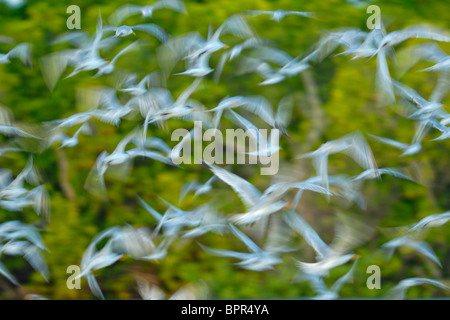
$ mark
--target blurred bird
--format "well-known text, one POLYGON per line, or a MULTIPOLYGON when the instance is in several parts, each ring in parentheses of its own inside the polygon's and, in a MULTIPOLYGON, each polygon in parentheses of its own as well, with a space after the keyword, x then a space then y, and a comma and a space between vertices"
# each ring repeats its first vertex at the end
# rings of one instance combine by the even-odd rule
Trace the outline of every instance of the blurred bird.
MULTIPOLYGON (((49 270, 41 251, 42 250, 49 252, 43 243, 40 235, 36 228, 30 225, 22 223, 18 221, 8 221, 0 225, 0 257, 5 255, 18 256, 23 256, 33 268, 41 274, 47 282, 49 279, 49 270)), ((0 273, 15 285, 19 285, 16 279, 0 261, 0 273)))
POLYGON ((12 61, 9 59, 17 57, 26 65, 31 67, 31 56, 30 45, 26 43, 21 43, 8 52, 4 54, 0 53, 0 64, 4 64, 9 63, 12 61))
POLYGON ((112 31, 115 32, 114 37, 125 37, 129 35, 136 35, 135 30, 143 31, 154 36, 160 40, 161 42, 165 42, 169 36, 167 34, 162 28, 155 24, 140 24, 132 26, 123 25, 118 27, 109 26, 103 27, 103 32, 108 32, 112 31))
POLYGON ((429 284, 441 289, 450 290, 450 288, 439 281, 425 278, 410 278, 402 280, 396 286, 389 290, 385 297, 387 299, 397 299, 397 300, 406 298, 406 293, 409 288, 413 286, 421 285, 425 284, 429 284))
POLYGON ((179 202, 180 204, 182 201, 189 192, 195 192, 194 197, 210 192, 212 189, 212 182, 216 180, 217 178, 216 176, 212 176, 211 178, 207 180, 204 184, 200 183, 196 180, 189 182, 185 185, 183 187, 180 193, 179 202))
POLYGON ((337 153, 344 153, 348 155, 357 163, 366 170, 370 169, 376 172, 377 168, 373 154, 367 142, 361 133, 357 132, 345 136, 339 139, 327 142, 323 144, 315 151, 300 156, 300 158, 313 158, 313 163, 319 177, 322 177, 322 182, 327 190, 329 188, 328 173, 328 159, 330 155, 337 153))
POLYGON ((143 18, 147 18, 152 17, 155 10, 168 9, 183 13, 186 13, 186 9, 183 1, 179 0, 158 0, 154 4, 145 6, 129 5, 125 5, 120 8, 110 17, 110 21, 114 24, 119 24, 130 16, 138 14, 141 14, 143 18))
POLYGON ((411 144, 402 143, 392 139, 380 137, 368 134, 373 138, 385 144, 387 144, 397 148, 403 151, 402 156, 413 155, 418 153, 422 149, 422 145, 421 143, 423 139, 429 128, 428 122, 423 121, 419 123, 417 128, 411 144))
POLYGON ((302 262, 298 261, 298 265, 301 271, 308 276, 317 276, 322 277, 328 274, 329 270, 346 263, 359 257, 353 253, 349 252, 351 248, 355 247, 370 236, 371 230, 369 227, 352 219, 341 216, 342 222, 335 227, 337 227, 334 241, 330 246, 325 243, 316 232, 302 217, 297 214, 294 210, 291 209, 283 212, 283 217, 288 225, 303 237, 306 242, 313 248, 316 253, 316 258, 317 262, 311 263, 302 262))
POLYGON ((318 294, 312 299, 321 300, 333 300, 339 298, 339 292, 344 284, 353 282, 353 275, 358 259, 356 259, 353 264, 349 271, 335 281, 333 285, 329 289, 326 285, 322 277, 314 275, 308 275, 307 278, 311 284, 312 288, 318 294))
POLYGON ((389 257, 393 255, 395 248, 402 246, 406 246, 411 248, 422 254, 434 262, 442 268, 442 265, 431 247, 425 241, 421 241, 415 240, 409 236, 404 236, 392 240, 382 245, 382 248, 387 250, 389 257))
POLYGON ((236 258, 242 260, 235 264, 243 268, 254 271, 264 271, 273 269, 274 265, 281 263, 281 260, 278 255, 292 249, 285 247, 273 248, 269 251, 264 250, 259 247, 248 237, 238 229, 231 224, 228 225, 232 233, 241 241, 242 241, 251 252, 247 253, 237 252, 228 250, 214 249, 210 248, 198 243, 200 247, 208 253, 216 256, 236 258))
POLYGON ((450 211, 447 211, 447 212, 436 214, 429 215, 413 225, 413 226, 408 230, 412 232, 427 229, 433 227, 438 227, 443 225, 449 221, 450 219, 450 211))
POLYGON ((388 47, 392 47, 405 41, 409 39, 414 39, 419 38, 424 39, 428 39, 441 42, 450 42, 450 36, 445 35, 442 30, 430 26, 422 25, 416 25, 405 29, 391 32, 384 36, 377 49, 372 56, 378 54, 383 48, 388 47))
POLYGON ((287 16, 290 15, 294 15, 306 17, 314 17, 315 13, 311 12, 291 11, 287 11, 279 9, 279 10, 272 11, 256 10, 251 10, 247 12, 252 16, 264 15, 266 14, 270 15, 270 19, 279 22, 287 16))
POLYGON ((110 61, 107 61, 101 64, 97 67, 98 71, 96 75, 93 77, 97 77, 104 74, 109 74, 113 72, 115 68, 115 66, 114 65, 118 58, 131 50, 136 48, 139 42, 137 41, 134 42, 123 49, 110 61))

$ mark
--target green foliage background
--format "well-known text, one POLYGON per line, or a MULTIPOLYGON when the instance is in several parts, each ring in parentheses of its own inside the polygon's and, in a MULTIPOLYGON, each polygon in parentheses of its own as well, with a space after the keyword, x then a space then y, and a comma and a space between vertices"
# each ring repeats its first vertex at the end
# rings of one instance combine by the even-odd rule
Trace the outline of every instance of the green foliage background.
MULTIPOLYGON (((108 173, 106 177, 110 202, 104 202, 88 193, 82 186, 99 153, 104 150, 112 151, 123 136, 138 124, 136 119, 122 122, 118 129, 98 122, 98 134, 92 137, 82 135, 78 146, 57 151, 56 146, 35 155, 35 162, 44 180, 51 197, 51 223, 45 226, 31 209, 18 213, 0 210, 0 222, 16 219, 43 227, 43 240, 51 252, 45 256, 52 275, 49 284, 21 259, 6 258, 4 262, 24 287, 16 288, 0 277, 0 298, 21 298, 27 293, 36 293, 52 299, 93 299, 84 279, 81 290, 69 290, 66 285, 68 266, 80 263, 83 252, 96 234, 113 225, 153 226, 156 222, 137 202, 136 193, 161 212, 165 210, 157 195, 176 205, 181 187, 192 178, 206 181, 211 174, 202 166, 186 166, 182 169, 169 168, 159 162, 137 159, 127 179, 119 179, 108 173), (60 184, 65 181, 69 183, 76 195, 70 200, 60 184), (69 167, 66 177, 62 166, 66 163, 69 167)), ((308 194, 299 211, 327 242, 333 239, 334 215, 339 211, 354 215, 373 226, 376 231, 370 240, 355 250, 361 256, 353 284, 344 285, 342 297, 379 297, 401 280, 413 276, 443 279, 450 278, 450 224, 430 230, 427 239, 444 265, 442 270, 418 254, 405 248, 398 250, 389 262, 378 247, 391 238, 383 229, 407 225, 431 214, 448 210, 450 206, 449 140, 441 142, 428 142, 438 134, 432 131, 427 135, 421 152, 417 156, 399 158, 400 151, 369 140, 379 167, 404 167, 419 183, 386 178, 366 183, 363 190, 368 206, 366 212, 333 199, 328 203, 324 197, 308 194), (380 265, 382 274, 382 290, 370 290, 365 286, 367 266, 380 265)), ((282 138, 281 168, 298 172, 305 178, 314 173, 307 160, 291 160, 298 154, 312 150, 326 141, 335 139, 356 130, 408 142, 414 134, 414 123, 399 115, 399 107, 380 108, 375 90, 376 61, 363 59, 351 61, 347 56, 328 57, 303 75, 269 87, 257 86, 261 80, 256 75, 244 76, 236 75, 240 64, 227 64, 220 84, 207 77, 203 82, 203 88, 192 96, 212 109, 226 95, 247 95, 264 94, 274 106, 285 94, 294 93, 296 107, 293 119, 288 129, 292 139, 282 138), (311 107, 317 99, 319 108, 311 107)), ((148 1, 32 0, 22 8, 13 10, 0 3, 0 34, 33 44, 33 67, 29 68, 18 62, 0 66, 0 103, 11 108, 16 121, 33 127, 43 122, 67 117, 84 109, 76 102, 77 89, 103 85, 114 86, 114 75, 91 79, 92 73, 85 72, 67 80, 60 80, 52 93, 46 88, 40 69, 38 58, 66 47, 49 45, 52 39, 66 31, 67 6, 75 4, 81 7, 81 28, 93 34, 99 9, 105 19, 124 3, 148 4, 148 1)), ((159 285, 170 294, 187 283, 203 280, 208 284, 212 298, 297 298, 311 295, 312 291, 307 283, 292 282, 297 270, 294 260, 289 256, 271 272, 258 273, 236 268, 232 259, 218 258, 204 253, 192 239, 174 242, 166 259, 156 262, 140 262, 127 258, 95 274, 107 298, 130 299, 139 298, 134 277, 139 276, 159 285)), ((178 35, 197 30, 206 37, 209 23, 216 29, 229 15, 249 9, 271 10, 276 9, 311 11, 318 12, 318 19, 287 17, 279 24, 264 17, 251 18, 250 22, 260 36, 273 40, 275 45, 294 56, 304 52, 319 40, 323 31, 346 27, 356 27, 366 30, 367 4, 356 8, 345 1, 331 0, 322 1, 258 0, 233 1, 217 0, 187 0, 188 16, 165 10, 157 11, 152 20, 171 34, 178 35)), ((398 30, 416 23, 429 23, 449 29, 448 1, 419 1, 405 0, 371 2, 379 6, 388 31, 398 30)), ((216 192, 196 198, 188 197, 182 204, 182 209, 191 209, 207 201, 215 201, 224 212, 242 212, 243 208, 231 190, 221 182, 215 182, 216 192)), ((149 36, 149 46, 144 50, 123 56, 118 63, 119 68, 138 73, 142 77, 158 67, 155 51, 158 43, 149 36)), ((417 71, 431 64, 421 62, 398 80, 414 88, 425 97, 429 96, 437 80, 437 74, 417 71)), ((270 184, 270 177, 260 175, 257 165, 232 168, 262 190, 270 184)), ((212 247, 244 249, 234 238, 208 234, 196 240, 212 247)), ((356 174, 359 170, 348 158, 337 157, 330 160, 330 173, 356 174)), ((13 153, 0 158, 0 165, 18 172, 26 165, 28 154, 13 153)), ((447 294, 428 285, 408 290, 408 296, 414 298, 442 297, 447 294)), ((171 76, 168 85, 175 97, 191 82, 192 78, 171 76)), ((312 261, 313 254, 305 243, 298 239, 299 252, 292 253, 294 257, 312 261)), ((328 284, 347 271, 348 265, 333 270, 327 280, 328 284)), ((153 128, 151 134, 160 136, 170 143, 170 131, 164 132, 153 128)), ((143 23, 137 16, 126 21, 128 25, 143 23)), ((0 52, 6 52, 11 47, 0 43, 0 52)), ((215 65, 221 55, 215 54, 210 64, 215 65)), ((183 71, 184 65, 180 62, 174 71, 183 71)), ((441 45, 448 52, 449 46, 441 45)))

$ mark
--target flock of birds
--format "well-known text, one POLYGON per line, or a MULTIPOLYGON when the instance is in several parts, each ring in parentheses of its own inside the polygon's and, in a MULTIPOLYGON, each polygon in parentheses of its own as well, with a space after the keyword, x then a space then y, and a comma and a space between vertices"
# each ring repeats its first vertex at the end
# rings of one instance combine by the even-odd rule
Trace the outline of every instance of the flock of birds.
MULTIPOLYGON (((148 135, 148 127, 154 125, 164 128, 170 119, 200 120, 211 128, 219 128, 222 116, 226 116, 236 125, 245 129, 257 128, 253 122, 238 113, 243 109, 273 128, 278 128, 286 137, 294 102, 289 97, 283 98, 276 110, 263 96, 225 96, 216 107, 208 109, 201 102, 191 99, 191 95, 201 88, 202 79, 212 73, 218 82, 226 64, 239 59, 241 73, 254 73, 261 77, 260 86, 269 86, 299 74, 331 55, 339 48, 345 49, 337 55, 346 55, 354 59, 377 59, 377 89, 389 104, 399 99, 407 108, 409 119, 418 125, 411 143, 399 142, 386 137, 371 136, 375 141, 400 149, 403 157, 419 153, 427 132, 433 129, 441 133, 434 141, 450 138, 450 116, 441 104, 449 88, 450 59, 435 42, 449 42, 450 38, 445 31, 420 25, 388 33, 382 28, 368 32, 354 28, 327 32, 308 52, 292 57, 255 33, 247 20, 260 15, 267 15, 278 24, 288 15, 314 19, 314 13, 278 10, 274 11, 250 11, 228 17, 215 31, 211 26, 206 38, 196 32, 171 37, 161 26, 151 23, 129 26, 121 24, 130 16, 139 15, 146 21, 163 8, 187 14, 186 6, 179 0, 160 0, 150 6, 127 5, 118 9, 109 19, 111 26, 105 26, 99 14, 95 34, 91 36, 86 31, 71 31, 56 38, 52 43, 70 43, 74 48, 53 53, 40 59, 42 72, 48 88, 52 91, 67 68, 72 70, 66 78, 89 71, 94 78, 113 73, 117 61, 125 55, 142 47, 144 40, 139 39, 124 47, 111 59, 104 58, 103 54, 112 51, 120 42, 120 38, 147 33, 161 42, 157 52, 161 60, 161 69, 140 79, 134 73, 122 78, 119 89, 105 88, 94 91, 95 108, 44 124, 47 132, 43 135, 34 135, 16 127, 6 108, 2 108, 0 133, 20 139, 33 139, 46 149, 58 142, 60 148, 76 147, 80 134, 93 134, 93 119, 119 127, 125 116, 140 115, 141 124, 121 140, 111 153, 104 151, 99 154, 85 185, 88 190, 106 197, 105 174, 111 166, 128 163, 137 157, 145 157, 171 166, 187 136, 176 147, 170 147, 163 140, 148 135), (387 60, 394 62, 394 47, 414 37, 434 41, 408 47, 408 53, 416 59, 405 68, 404 73, 420 60, 433 61, 433 65, 422 71, 439 73, 439 82, 428 100, 419 95, 415 90, 391 78, 387 60), (171 75, 193 77, 192 84, 175 99, 162 83, 171 75), (186 70, 175 75, 171 72, 179 61, 186 62, 186 70), (231 35, 239 42, 231 47, 222 41, 224 35, 231 35), (211 66, 209 57, 222 50, 217 66, 211 66), (78 130, 71 137, 65 132, 76 125, 78 130), (117 94, 129 96, 127 103, 122 103, 117 94)), ((359 257, 352 251, 367 239, 370 227, 342 215, 333 243, 327 245, 296 209, 305 191, 322 194, 326 197, 342 197, 365 209, 365 202, 360 190, 364 182, 387 174, 397 178, 413 180, 396 168, 378 168, 368 142, 363 134, 356 132, 323 144, 316 150, 298 157, 312 160, 317 174, 299 182, 293 178, 276 181, 263 192, 243 178, 222 167, 203 161, 203 165, 211 171, 211 178, 205 183, 191 181, 181 190, 180 203, 189 192, 195 196, 210 193, 216 184, 225 183, 237 194, 245 207, 245 213, 224 214, 208 203, 187 212, 161 198, 168 210, 161 214, 138 195, 138 201, 158 223, 152 228, 135 228, 129 225, 113 227, 102 232, 94 238, 82 257, 80 278, 85 277, 94 295, 103 299, 103 295, 94 275, 94 271, 110 266, 126 256, 140 260, 151 261, 164 259, 171 245, 180 238, 198 239, 201 235, 212 232, 220 235, 231 234, 246 246, 246 251, 235 251, 209 247, 199 242, 199 247, 210 255, 235 259, 238 267, 259 272, 271 270, 283 261, 283 254, 299 250, 288 243, 287 237, 293 233, 302 238, 316 252, 315 262, 296 261, 303 278, 309 282, 318 299, 338 299, 341 287, 351 281, 359 257), (355 176, 328 174, 328 156, 338 153, 347 154, 363 171, 355 176), (331 269, 350 263, 349 271, 328 289, 324 281, 331 269), (262 231, 268 237, 257 241, 242 231, 247 225, 262 231), (107 243, 99 249, 99 243, 107 243)), ((7 169, 0 169, 0 206, 6 210, 19 211, 30 205, 49 222, 49 198, 30 157, 28 164, 16 177, 7 169)), ((35 227, 15 220, 0 224, 0 258, 4 255, 23 256, 45 279, 49 279, 49 272, 41 251, 48 251, 35 227)), ((419 237, 428 229, 444 225, 450 218, 450 211, 429 216, 406 228, 402 235, 381 246, 391 256, 398 247, 409 246, 442 268, 441 263, 431 247, 419 237)), ((0 63, 8 63, 17 59, 30 66, 30 46, 25 43, 14 45, 13 39, 1 35, 0 42, 15 46, 8 52, 0 55, 0 63)), ((446 290, 450 289, 439 280, 409 277, 389 291, 389 298, 404 298, 409 287, 424 284, 430 284, 446 290)), ((167 297, 163 291, 152 284, 138 280, 139 291, 143 299, 159 299, 167 297)), ((180 299, 197 297, 192 286, 171 297, 180 299)), ((1 262, 0 273, 15 285, 19 283, 1 262)), ((21 151, 10 147, 0 148, 0 153, 21 151)), ((259 141, 264 138, 257 134, 251 138, 259 141)))

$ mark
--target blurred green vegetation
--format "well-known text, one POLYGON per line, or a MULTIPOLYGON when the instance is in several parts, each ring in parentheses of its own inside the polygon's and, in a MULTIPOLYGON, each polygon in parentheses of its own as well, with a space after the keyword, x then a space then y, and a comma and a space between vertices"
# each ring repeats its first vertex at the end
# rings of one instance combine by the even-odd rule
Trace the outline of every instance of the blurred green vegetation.
MULTIPOLYGON (((123 120, 118 128, 99 123, 97 136, 81 136, 79 146, 56 151, 57 146, 35 154, 35 163, 44 180, 51 199, 51 222, 46 226, 30 208, 19 213, 0 210, 0 222, 16 219, 41 226, 43 239, 50 252, 45 254, 51 275, 49 284, 23 260, 6 258, 2 260, 24 286, 20 289, 15 288, 0 277, 0 298, 20 298, 25 293, 36 293, 52 299, 89 299, 93 297, 84 278, 81 290, 69 290, 66 286, 68 265, 80 265, 82 254, 96 234, 113 225, 153 226, 156 221, 137 203, 136 194, 162 213, 166 209, 157 196, 177 205, 180 188, 191 179, 205 181, 212 175, 205 167, 192 165, 178 169, 145 159, 137 159, 126 179, 119 179, 110 174, 106 175, 109 203, 90 195, 82 186, 99 153, 104 150, 112 151, 123 136, 138 124, 137 120, 123 120), (60 184, 65 178, 75 193, 75 199, 69 199, 60 184), (70 166, 66 177, 62 175, 64 162, 70 166)), ((363 190, 368 205, 365 211, 355 206, 308 193, 300 206, 300 212, 327 242, 333 239, 334 215, 339 211, 354 215, 371 224, 377 231, 371 239, 356 249, 361 258, 357 267, 354 284, 343 286, 342 297, 378 297, 401 280, 410 277, 450 279, 450 224, 430 230, 427 238, 445 268, 440 269, 415 252, 405 249, 398 250, 388 262, 378 247, 391 238, 383 229, 407 225, 433 213, 442 212, 450 208, 449 141, 429 142, 437 133, 428 133, 418 156, 402 157, 397 149, 369 140, 379 167, 404 167, 420 184, 386 177, 365 183, 363 190), (376 264, 382 268, 382 290, 369 290, 366 286, 366 267, 376 264)), ((288 128, 291 139, 282 138, 281 170, 300 172, 304 179, 314 173, 308 160, 291 160, 297 155, 317 148, 320 144, 357 130, 406 142, 414 135, 414 122, 399 115, 397 107, 380 108, 375 90, 376 59, 351 60, 346 56, 328 57, 303 75, 269 87, 257 86, 261 80, 255 75, 237 75, 239 63, 227 64, 220 82, 216 84, 211 75, 204 78, 203 87, 192 96, 212 109, 224 96, 264 94, 274 106, 285 94, 294 94, 296 106, 291 124, 288 128), (319 118, 312 107, 314 97, 319 101, 319 118)), ((10 108, 16 121, 33 126, 43 122, 67 117, 82 110, 76 99, 78 89, 105 85, 113 87, 120 70, 137 73, 141 77, 159 68, 155 54, 158 43, 149 37, 147 49, 122 56, 114 74, 93 79, 91 72, 83 72, 69 79, 61 79, 52 92, 46 89, 38 59, 65 46, 49 44, 58 35, 66 31, 67 6, 75 4, 81 7, 81 27, 90 33, 94 32, 99 9, 106 23, 107 17, 125 3, 147 5, 149 1, 34 0, 19 9, 11 9, 0 3, 0 34, 33 45, 33 67, 29 68, 18 62, 0 66, 0 103, 10 108)), ((187 283, 205 280, 213 298, 297 298, 313 294, 309 284, 291 282, 298 270, 292 257, 312 261, 313 255, 299 236, 299 251, 284 256, 284 262, 273 271, 260 273, 238 269, 232 259, 214 257, 203 252, 194 240, 179 240, 172 245, 166 258, 158 262, 141 262, 126 258, 112 266, 95 273, 106 298, 130 299, 139 298, 134 277, 141 276, 159 285, 167 292, 173 292, 187 283)), ((151 20, 174 36, 197 30, 206 37, 209 23, 216 29, 229 15, 249 9, 271 10, 280 9, 318 12, 318 19, 288 16, 279 24, 264 17, 249 18, 250 23, 260 36, 272 40, 274 45, 294 56, 304 52, 320 39, 323 31, 354 26, 366 31, 366 3, 357 8, 342 0, 311 1, 271 0, 226 1, 222 0, 185 1, 189 16, 166 10, 157 11, 151 20)), ((389 32, 418 23, 429 23, 449 29, 448 1, 371 1, 379 7, 389 32)), ((191 209, 207 201, 217 203, 223 212, 242 212, 242 206, 230 188, 221 182, 215 182, 216 192, 195 198, 189 195, 180 207, 191 209)), ((437 73, 416 72, 431 64, 421 62, 398 80, 412 87, 425 97, 429 96, 437 80, 437 73)), ((263 190, 271 183, 270 177, 260 175, 258 166, 235 166, 233 170, 263 190)), ((208 234, 196 240, 210 247, 241 249, 237 239, 208 234)), ((26 164, 29 153, 10 153, 0 158, 0 166, 11 169, 17 174, 26 164)), ((360 170, 347 158, 336 156, 330 160, 330 173, 356 174, 360 170)), ((445 293, 428 285, 408 290, 410 298, 442 297, 445 293)), ((191 83, 192 79, 184 76, 171 76, 167 84, 175 97, 191 83)), ((177 126, 192 125, 174 121, 166 132, 151 127, 150 134, 162 137, 171 147, 170 132, 177 126)), ((348 265, 333 269, 326 281, 330 284, 349 269, 348 265)), ((137 16, 125 21, 129 25, 145 22, 137 16)), ((10 45, 0 44, 0 53, 9 50, 10 45)), ((184 66, 181 61, 173 71, 182 71, 184 66)), ((213 56, 211 66, 216 65, 219 53, 213 56)), ((131 40, 123 39, 119 48, 131 40)), ((447 52, 450 46, 441 45, 447 52)))

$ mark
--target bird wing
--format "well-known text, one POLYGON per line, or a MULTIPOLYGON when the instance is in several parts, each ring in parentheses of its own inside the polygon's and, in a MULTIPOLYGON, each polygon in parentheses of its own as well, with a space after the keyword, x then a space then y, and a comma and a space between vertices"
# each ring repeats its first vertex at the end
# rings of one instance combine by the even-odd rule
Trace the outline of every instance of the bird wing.
POLYGON ((132 5, 124 5, 113 13, 110 17, 109 19, 110 23, 114 25, 118 25, 120 24, 131 15, 135 15, 141 13, 141 11, 143 7, 142 6, 132 5))
POLYGON ((369 134, 371 137, 381 142, 395 147, 401 150, 404 150, 408 148, 409 146, 408 144, 402 143, 392 139, 380 137, 373 135, 369 134))
POLYGON ((0 274, 7 278, 9 281, 15 285, 18 285, 18 283, 14 276, 10 273, 4 265, 0 262, 0 274))
POLYGON ((28 245, 25 250, 24 257, 33 268, 37 271, 44 277, 47 282, 49 281, 49 272, 48 267, 43 256, 38 247, 32 245, 28 245))
POLYGON ((199 243, 197 244, 206 252, 210 254, 222 257, 227 257, 240 259, 242 260, 248 258, 249 255, 252 255, 248 253, 243 253, 229 250, 215 249, 207 247, 199 243))
POLYGON ((209 40, 212 41, 218 41, 221 35, 230 33, 237 37, 242 38, 249 38, 254 37, 254 33, 244 18, 240 14, 235 14, 226 19, 224 23, 220 26, 209 40))
POLYGON ((10 135, 17 136, 31 138, 40 140, 40 138, 30 134, 24 131, 13 126, 8 125, 0 124, 0 133, 8 136, 12 136, 10 135))
POLYGON ((261 196, 261 192, 255 187, 250 183, 244 179, 226 170, 203 161, 204 164, 208 166, 213 173, 220 179, 224 182, 228 184, 238 195, 247 207, 252 207, 257 204, 261 196))
POLYGON ((283 131, 286 132, 285 128, 288 126, 291 120, 292 116, 293 106, 294 100, 292 95, 287 95, 280 100, 275 116, 275 122, 277 127, 282 128, 283 131))
POLYGON ((372 169, 376 170, 377 167, 374 156, 367 141, 364 137, 359 131, 349 136, 352 142, 352 143, 350 148, 342 151, 347 154, 357 163, 364 169, 372 169))
POLYGON ((30 45, 26 43, 21 43, 7 53, 7 56, 12 57, 16 57, 20 59, 23 63, 29 66, 31 65, 31 54, 30 45))
POLYGON ((348 283, 353 282, 353 274, 358 260, 356 259, 352 265, 352 266, 348 272, 346 273, 341 277, 331 286, 330 291, 334 292, 337 294, 340 290, 344 284, 348 283))
POLYGON ((386 100, 386 102, 391 103, 395 101, 395 95, 394 95, 392 79, 390 75, 386 57, 386 52, 384 48, 378 52, 377 59, 377 71, 376 82, 377 88, 379 92, 382 96, 383 100, 386 100))
POLYGON ((232 115, 232 119, 231 120, 236 124, 246 130, 249 134, 251 139, 257 144, 256 146, 259 150, 259 144, 262 140, 266 140, 264 138, 259 131, 258 128, 249 121, 235 112, 231 109, 228 109, 228 112, 232 115))
POLYGON ((166 32, 162 28, 155 24, 139 24, 141 25, 136 25, 132 27, 135 30, 140 30, 148 33, 158 38, 161 42, 165 42, 168 38, 168 36, 166 32))
POLYGON ((153 10, 160 9, 172 9, 172 10, 180 12, 185 13, 187 12, 186 7, 183 1, 179 0, 159 0, 152 5, 153 10))
POLYGON ((89 272, 86 276, 88 283, 89 287, 94 295, 98 298, 100 299, 104 299, 104 297, 99 285, 92 272, 89 272))
POLYGON ((264 97, 260 96, 252 96, 243 98, 243 103, 242 107, 259 117, 269 125, 274 126, 274 116, 273 109, 270 103, 264 97))
POLYGON ((4 36, 0 36, 0 43, 12 44, 15 43, 15 40, 9 37, 4 36))
POLYGON ((155 210, 149 205, 141 198, 138 196, 137 195, 138 199, 143 207, 159 222, 161 221, 163 216, 155 210))
POLYGON ((182 92, 178 98, 175 103, 177 105, 182 106, 186 105, 187 101, 192 94, 198 87, 202 80, 202 78, 198 78, 193 81, 193 82, 186 90, 182 92))
POLYGON ((314 17, 316 14, 313 12, 309 12, 293 11, 285 11, 285 14, 288 15, 297 15, 307 17, 314 17))
POLYGON ((261 253, 264 251, 260 248, 246 235, 233 225, 234 224, 229 223, 228 226, 232 232, 238 239, 244 243, 249 250, 255 253, 261 253))
POLYGON ((120 56, 128 52, 133 49, 135 49, 139 42, 137 41, 135 41, 123 49, 111 60, 111 64, 114 64, 120 56))
POLYGON ((260 59, 264 61, 269 61, 277 64, 281 66, 283 66, 293 60, 293 59, 294 58, 284 51, 279 49, 265 46, 260 46, 257 50, 255 54, 256 55, 258 59, 260 59))
POLYGON ((317 257, 321 259, 332 253, 332 249, 325 243, 311 226, 299 215, 293 210, 287 210, 283 216, 286 222, 291 228, 302 236, 305 240, 317 253, 317 257))

